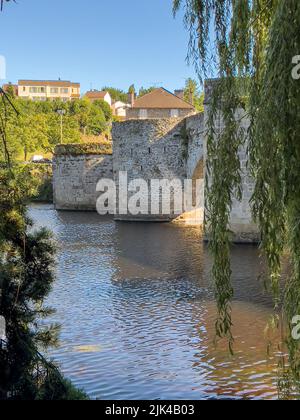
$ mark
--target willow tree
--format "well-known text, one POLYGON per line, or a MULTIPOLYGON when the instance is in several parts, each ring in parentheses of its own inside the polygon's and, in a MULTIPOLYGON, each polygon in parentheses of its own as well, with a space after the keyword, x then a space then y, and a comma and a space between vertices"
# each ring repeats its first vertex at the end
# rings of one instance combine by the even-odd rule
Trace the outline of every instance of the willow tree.
POLYGON ((231 283, 229 218, 233 199, 241 197, 241 169, 238 154, 241 147, 248 147, 248 166, 255 181, 255 189, 251 202, 254 217, 261 231, 261 250, 266 258, 268 267, 268 283, 273 293, 276 317, 283 313, 287 328, 285 339, 288 347, 290 372, 292 373, 294 389, 299 395, 300 371, 300 345, 292 336, 292 318, 300 313, 300 77, 297 66, 300 53, 300 0, 174 0, 174 13, 184 7, 184 23, 190 32, 188 59, 194 64, 201 79, 217 75, 219 79, 213 97, 208 119, 208 155, 207 168, 212 180, 207 196, 208 226, 214 258, 213 274, 215 279, 219 314, 217 325, 217 335, 229 337, 231 342, 231 300, 233 296, 231 283), (246 137, 241 134, 235 120, 235 111, 241 107, 245 109, 245 115, 252 121, 246 137), (288 252, 291 268, 290 276, 281 282, 283 252, 288 252), (221 110, 225 127, 219 134, 216 124, 216 117, 221 110))

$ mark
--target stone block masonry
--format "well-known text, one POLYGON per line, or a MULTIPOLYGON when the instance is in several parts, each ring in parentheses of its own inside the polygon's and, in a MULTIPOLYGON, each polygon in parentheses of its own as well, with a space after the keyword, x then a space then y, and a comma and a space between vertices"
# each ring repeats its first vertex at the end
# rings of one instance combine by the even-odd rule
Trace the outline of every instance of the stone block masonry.
MULTIPOLYGON (((250 203, 251 198, 254 191, 255 182, 253 178, 251 177, 249 169, 247 167, 247 138, 244 146, 240 147, 239 154, 241 165, 242 191, 242 200, 240 201, 233 199, 229 228, 232 233, 232 238, 235 243, 258 243, 260 240, 260 234, 258 226, 253 221, 250 203)), ((209 115, 210 106, 213 93, 214 87, 218 81, 216 78, 211 80, 207 80, 205 84, 205 101, 204 126, 207 126, 207 122, 209 115)), ((238 109, 236 113, 236 118, 241 128, 245 134, 249 130, 250 121, 243 109, 238 109)), ((204 164, 206 169, 207 145, 207 137, 204 135, 204 164)), ((217 129, 220 133, 224 127, 224 123, 220 117, 217 129)), ((211 176, 207 176, 208 188, 212 180, 211 176)))
MULTIPOLYGON (((203 179, 207 174, 208 188, 212 178, 206 173, 207 147, 207 123, 211 98, 215 81, 211 80, 206 82, 205 95, 205 113, 181 118, 176 118, 132 120, 113 124, 112 134, 113 138, 113 155, 111 148, 111 144, 79 145, 57 146, 53 166, 54 190, 54 202, 57 210, 90 210, 95 211, 98 196, 96 188, 98 181, 104 178, 115 180, 118 188, 119 172, 127 172, 128 182, 137 179, 143 179, 149 186, 150 180, 168 180, 203 179)), ((247 159, 246 148, 241 148, 240 155, 242 174, 243 196, 241 202, 235 200, 232 207, 230 227, 235 242, 251 243, 259 241, 260 237, 258 228, 253 221, 251 213, 250 201, 254 188, 254 181, 250 176, 246 163, 247 159)), ((167 214, 159 213, 159 215, 126 214, 116 213, 116 220, 133 221, 168 221, 181 220, 186 222, 185 217, 195 219, 194 215, 178 215, 173 212, 174 204, 171 199, 171 212, 167 214)), ((149 207, 152 202, 161 210, 162 206, 161 195, 149 196, 149 207)), ((243 111, 239 110, 236 115, 246 132, 250 122, 242 115, 243 111)), ((200 208, 198 215, 198 224, 203 224, 203 218, 204 208, 200 208)), ((120 203, 120 198, 117 193, 117 208, 120 203)), ((220 118, 220 131, 223 123, 220 118)), ((128 193, 129 197, 136 192, 128 193)))
MULTIPOLYGON (((112 133, 114 149, 114 155, 113 160, 115 180, 118 187, 118 176, 120 171, 127 172, 129 182, 136 179, 142 179, 147 182, 150 190, 151 180, 167 180, 171 182, 175 179, 182 181, 182 184, 187 177, 188 155, 194 156, 194 151, 189 149, 189 145, 190 139, 188 129, 192 130, 192 123, 187 126, 188 119, 173 118, 163 119, 131 120, 124 122, 114 124, 112 133)), ((176 219, 179 215, 174 212, 174 203, 171 196, 171 212, 167 214, 163 214, 162 209, 162 196, 157 194, 154 197, 151 193, 147 196, 149 209, 151 205, 161 210, 159 215, 144 214, 134 215, 117 213, 116 220, 170 221, 176 219)), ((201 117, 191 117, 201 125, 201 117)), ((118 204, 119 204, 121 197, 118 197, 118 204)), ((128 198, 130 200, 130 192, 128 198)))
MULTIPOLYGON (((171 110, 169 109, 149 108, 151 109, 147 109, 147 119, 159 119, 163 118, 167 119, 171 117, 171 110)), ((141 119, 140 116, 140 109, 136 108, 129 108, 127 111, 127 119, 135 120, 136 119, 141 119)), ((189 116, 190 115, 194 114, 194 112, 189 109, 178 109, 178 117, 180 118, 184 118, 189 116)))
MULTIPOLYGON (((117 210, 119 210, 120 199, 119 194, 119 172, 127 172, 128 183, 133 180, 140 179, 145 180, 150 189, 152 180, 180 181, 182 189, 185 179, 203 179, 203 146, 204 120, 203 115, 199 114, 184 118, 137 120, 131 120, 119 123, 114 123, 112 132, 113 138, 113 152, 98 145, 61 145, 56 147, 53 167, 54 181, 54 202, 57 210, 96 210, 96 202, 99 195, 96 192, 96 186, 98 181, 103 178, 116 180, 117 190, 117 210)), ((176 221, 203 225, 203 207, 191 212, 180 214, 176 211, 173 194, 170 195, 171 212, 163 212, 162 193, 162 188, 159 193, 156 192, 147 196, 149 214, 122 214, 118 211, 115 216, 116 220, 176 221), (154 215, 150 211, 151 207, 157 209, 154 215)), ((128 193, 128 200, 135 193, 128 193)), ((196 183, 194 183, 194 194, 196 194, 196 183)), ((175 189, 180 188, 175 184, 175 189)))
POLYGON ((95 211, 98 195, 96 192, 96 186, 99 179, 104 178, 113 179, 113 163, 111 145, 107 144, 103 145, 97 144, 89 144, 87 145, 61 145, 56 147, 53 165, 53 177, 54 203, 56 210, 95 211))

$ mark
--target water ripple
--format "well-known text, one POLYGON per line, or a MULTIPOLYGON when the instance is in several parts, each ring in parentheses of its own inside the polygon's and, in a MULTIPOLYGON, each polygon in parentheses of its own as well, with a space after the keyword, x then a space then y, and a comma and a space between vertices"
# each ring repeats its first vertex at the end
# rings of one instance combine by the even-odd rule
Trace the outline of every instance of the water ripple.
POLYGON ((263 332, 271 310, 269 300, 262 292, 262 286, 257 280, 260 268, 257 252, 254 247, 236 247, 233 251, 233 267, 236 296, 234 311, 235 356, 229 356, 227 344, 223 342, 214 345, 214 326, 216 311, 210 279, 211 260, 198 229, 164 224, 117 224, 110 218, 102 218, 92 213, 56 213, 51 206, 32 206, 29 212, 39 226, 47 226, 53 231, 58 244, 57 267, 57 281, 48 303, 58 311, 49 321, 59 322, 62 326, 60 347, 49 353, 75 385, 86 390, 92 398, 117 399, 195 399, 235 398, 270 399, 276 398, 276 357, 267 357, 267 342, 263 332))

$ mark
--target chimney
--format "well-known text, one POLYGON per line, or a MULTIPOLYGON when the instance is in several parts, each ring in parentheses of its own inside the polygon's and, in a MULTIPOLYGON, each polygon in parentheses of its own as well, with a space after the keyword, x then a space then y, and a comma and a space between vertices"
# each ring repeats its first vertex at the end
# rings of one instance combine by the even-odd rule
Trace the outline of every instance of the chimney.
POLYGON ((183 89, 179 89, 174 91, 175 96, 176 96, 181 99, 184 99, 184 91, 183 89))
POLYGON ((128 101, 132 108, 134 106, 135 100, 135 94, 132 90, 132 92, 129 92, 128 95, 128 101))

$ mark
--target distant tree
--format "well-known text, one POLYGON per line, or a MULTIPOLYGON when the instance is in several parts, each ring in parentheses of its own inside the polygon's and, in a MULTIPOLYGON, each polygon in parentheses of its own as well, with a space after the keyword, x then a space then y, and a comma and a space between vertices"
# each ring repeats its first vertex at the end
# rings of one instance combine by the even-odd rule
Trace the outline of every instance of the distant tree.
POLYGON ((96 105, 93 104, 90 110, 86 134, 95 136, 99 136, 102 133, 107 129, 107 123, 103 110, 96 105))
MULTIPOLYGON (((76 118, 72 118, 72 117, 66 114, 63 118, 63 143, 80 143, 81 141, 80 129, 79 124, 76 118)), ((56 113, 52 113, 47 116, 47 133, 49 148, 49 150, 53 150, 53 149, 57 144, 61 143, 61 133, 60 116, 56 113)))
POLYGON ((185 83, 184 94, 184 100, 193 104, 195 107, 197 111, 202 112, 204 111, 204 104, 203 106, 204 100, 204 93, 199 91, 199 86, 196 80, 192 79, 193 78, 188 78, 185 83))
POLYGON ((156 87, 152 86, 148 88, 141 87, 139 91, 139 95, 138 96, 140 97, 145 95, 146 94, 150 93, 156 89, 156 87))
MULTIPOLYGON (((66 103, 58 100, 54 101, 44 101, 36 102, 19 98, 10 98, 19 113, 19 117, 9 109, 2 111, 7 113, 6 131, 9 136, 9 142, 8 147, 11 154, 21 156, 26 162, 28 155, 37 152, 52 152, 56 144, 61 143, 61 122, 58 110, 65 109, 65 114, 63 118, 63 141, 66 143, 79 143, 83 140, 81 135, 91 135, 98 136, 109 129, 113 120, 112 111, 108 103, 102 100, 91 102, 86 99, 80 99, 66 103)), ((5 156, 0 156, 3 160, 5 156)))
POLYGON ((54 112, 54 102, 47 100, 48 101, 44 101, 34 102, 33 104, 35 112, 38 114, 42 113, 47 114, 54 112))
POLYGON ((10 96, 10 98, 14 99, 16 97, 15 90, 12 84, 10 83, 9 83, 6 89, 6 94, 10 96))
POLYGON ((47 133, 47 119, 45 114, 40 114, 36 115, 30 114, 21 114, 18 119, 18 123, 11 127, 10 133, 11 139, 15 144, 18 144, 18 149, 23 151, 24 161, 27 161, 29 152, 30 154, 42 149, 45 150, 49 147, 47 133))
POLYGON ((83 99, 79 99, 71 102, 69 104, 69 112, 70 116, 76 119, 78 123, 80 131, 82 134, 86 134, 89 119, 89 115, 91 107, 91 103, 88 99, 84 98, 83 99))
POLYGON ((103 87, 102 90, 105 91, 109 92, 111 96, 114 101, 121 101, 126 103, 127 101, 127 93, 120 89, 115 88, 111 87, 103 87))
POLYGON ((129 94, 133 94, 131 93, 135 94, 136 92, 135 85, 133 84, 129 87, 128 92, 129 94))
POLYGON ((109 104, 103 100, 97 100, 95 101, 94 101, 92 106, 95 107, 99 108, 103 113, 106 121, 109 122, 112 120, 112 115, 113 117, 112 110, 109 104))
MULTIPOLYGON (((85 395, 74 389, 70 383, 64 379, 58 369, 40 353, 47 351, 49 346, 57 344, 58 334, 58 325, 41 326, 41 320, 49 316, 53 311, 44 304, 54 281, 54 264, 55 246, 49 233, 44 229, 32 231, 33 224, 27 214, 27 208, 29 201, 32 196, 34 183, 28 166, 11 165, 17 158, 10 153, 9 148, 12 137, 10 131, 14 124, 21 130, 24 121, 18 123, 16 119, 20 117, 13 96, 5 94, 1 89, 0 104, 0 152, 4 161, 0 168, 0 314, 4 317, 6 325, 5 336, 0 339, 0 400, 62 400, 87 399, 85 395)), ((21 103, 29 109, 35 108, 33 104, 21 103)), ((23 114, 23 118, 32 117, 34 113, 23 114)), ((1 0, 1 10, 5 1, 1 0)), ((26 125, 31 128, 29 120, 26 125)))

